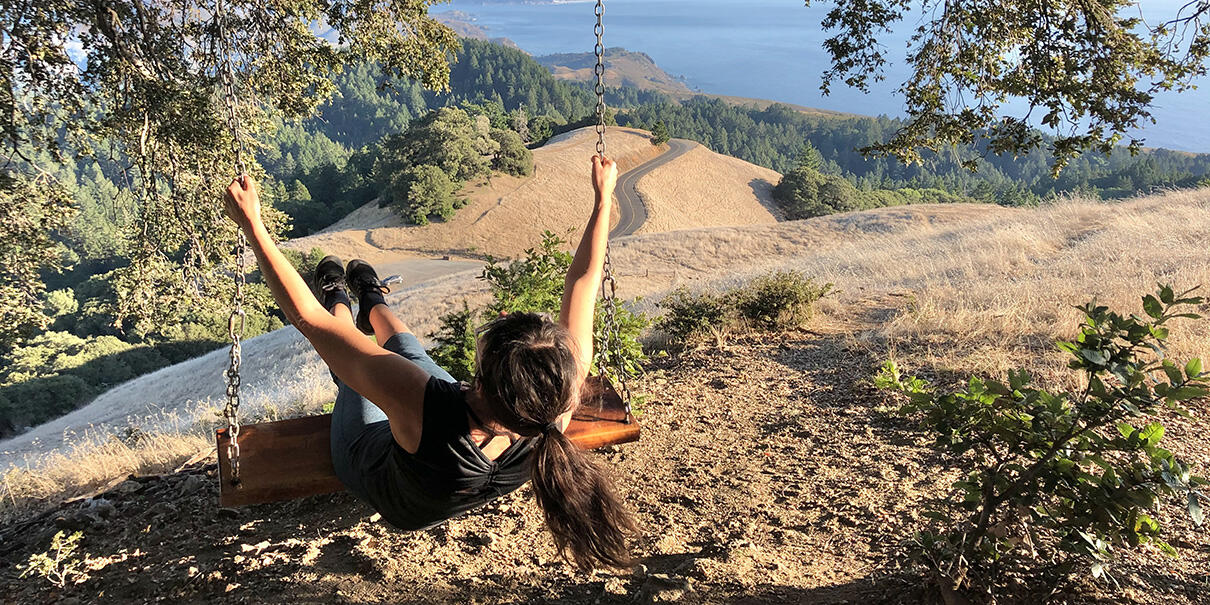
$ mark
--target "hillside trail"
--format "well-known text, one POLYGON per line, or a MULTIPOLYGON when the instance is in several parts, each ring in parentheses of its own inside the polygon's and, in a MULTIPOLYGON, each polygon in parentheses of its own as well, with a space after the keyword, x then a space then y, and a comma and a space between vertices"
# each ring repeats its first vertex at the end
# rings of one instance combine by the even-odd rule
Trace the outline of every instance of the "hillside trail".
MULTIPOLYGON (((285 247, 303 250, 326 239, 331 247, 335 240, 344 239, 343 245, 335 245, 346 256, 356 256, 374 264, 382 276, 397 276, 396 287, 406 288, 446 276, 482 267, 482 262, 454 254, 422 255, 417 250, 389 247, 376 243, 370 232, 372 228, 396 225, 393 212, 388 209, 377 208, 377 202, 372 202, 336 224, 321 231, 319 236, 302 238, 297 242, 288 242, 285 247)), ((692 141, 676 139, 655 149, 658 153, 653 156, 646 150, 628 150, 623 160, 624 171, 619 175, 616 193, 616 210, 610 237, 615 239, 632 235, 644 227, 649 215, 638 186, 641 179, 692 151, 698 144, 692 141)))
MULTIPOLYGON (((390 210, 373 201, 317 234, 284 243, 283 247, 305 250, 316 247, 347 257, 359 256, 373 263, 430 258, 473 260, 487 256, 514 257, 537 244, 546 230, 568 238, 582 228, 591 209, 592 190, 588 161, 595 153, 596 134, 590 127, 561 134, 533 151, 535 169, 531 176, 517 177, 501 174, 469 184, 460 192, 467 204, 450 220, 421 225, 407 225, 390 210)), ((677 140, 655 147, 647 131, 615 127, 610 131, 608 152, 620 169, 612 234, 615 238, 640 233, 707 227, 776 223, 780 217, 771 210, 773 185, 781 178, 777 172, 714 153, 691 141, 677 140)))
MULTIPOLYGON (((883 408, 887 403, 868 381, 880 361, 850 337, 872 318, 894 310, 898 298, 889 296, 853 305, 851 314, 819 316, 806 328, 777 335, 750 334, 653 361, 636 387, 646 398, 639 414, 645 433, 640 441, 593 454, 614 476, 621 494, 636 513, 642 532, 634 546, 640 564, 634 571, 581 573, 560 562, 528 487, 432 530, 404 533, 375 520, 370 509, 345 493, 240 509, 219 509, 213 456, 173 475, 129 478, 97 496, 65 504, 23 524, 0 528, 0 580, 6 602, 33 603, 133 602, 332 603, 358 602, 769 603, 913 603, 932 600, 917 574, 907 568, 904 544, 921 525, 924 501, 942 495, 955 475, 942 470, 925 437, 883 408), (59 529, 82 531, 87 581, 59 590, 40 580, 17 581, 13 566, 44 550, 59 529)), ((1158 555, 1135 564, 1140 577, 1195 578, 1210 554, 1195 552, 1176 561, 1158 555)), ((1196 603, 1198 586, 1191 581, 1163 583, 1136 592, 1134 603, 1196 603)), ((1095 586, 1075 585, 1061 593, 1067 602, 1095 602, 1104 596, 1095 586)))
MULTIPOLYGON (((379 207, 375 200, 313 236, 302 237, 297 241, 283 243, 283 247, 304 250, 315 247, 336 252, 348 258, 361 258, 378 267, 379 275, 397 277, 396 288, 406 288, 464 271, 474 271, 483 266, 483 260, 474 259, 471 250, 462 249, 462 253, 444 254, 402 246, 375 241, 372 230, 384 227, 399 227, 399 222, 391 209, 379 207)), ((616 208, 610 238, 627 237, 643 228, 649 214, 639 191, 639 181, 657 169, 668 165, 698 146, 690 140, 675 139, 652 150, 625 148, 621 161, 623 171, 618 177, 616 208)), ((513 193, 524 186, 524 180, 513 187, 513 193)), ((451 249, 464 247, 451 245, 451 249)))

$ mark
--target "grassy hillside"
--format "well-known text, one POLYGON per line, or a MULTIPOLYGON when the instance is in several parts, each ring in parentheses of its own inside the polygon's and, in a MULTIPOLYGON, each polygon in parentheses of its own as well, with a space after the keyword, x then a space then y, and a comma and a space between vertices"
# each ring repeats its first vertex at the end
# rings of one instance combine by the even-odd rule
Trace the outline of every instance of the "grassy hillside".
MULTIPOLYGON (((669 74, 659 67, 649 55, 620 48, 607 48, 605 54, 606 77, 611 86, 618 86, 649 90, 675 95, 692 94, 693 92, 681 79, 669 74)), ((551 70, 556 78, 581 82, 595 82, 595 70, 596 56, 592 53, 563 53, 534 57, 537 62, 551 70)))

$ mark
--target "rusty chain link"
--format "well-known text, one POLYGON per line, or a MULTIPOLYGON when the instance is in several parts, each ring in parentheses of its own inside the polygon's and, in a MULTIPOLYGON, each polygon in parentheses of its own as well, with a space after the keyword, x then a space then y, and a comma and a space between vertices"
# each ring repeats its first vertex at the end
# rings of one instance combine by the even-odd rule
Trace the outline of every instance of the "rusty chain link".
POLYGON ((595 90, 597 101, 595 111, 597 119, 596 130, 598 137, 596 148, 598 156, 604 158, 606 152, 604 135, 605 131, 605 119, 606 107, 604 97, 605 93, 604 80, 604 55, 605 51, 603 39, 604 30, 603 25, 604 5, 603 0, 597 0, 594 12, 596 17, 595 30, 596 41, 594 51, 596 59, 595 72, 596 79, 595 90))
MULTIPOLYGON (((618 301, 616 291, 617 281, 614 275, 609 241, 607 240, 603 268, 602 291, 605 328, 605 350, 602 357, 605 366, 612 368, 618 383, 619 393, 624 403, 627 423, 631 422, 631 394, 628 384, 627 368, 625 366, 621 330, 617 318, 618 301)), ((596 18, 595 30, 596 42, 594 49, 596 64, 594 69, 596 77, 595 92, 597 97, 596 112, 597 154, 604 159, 606 148, 605 144, 606 114, 604 76, 605 71, 604 58, 605 50, 603 38, 604 30, 603 24, 604 6, 603 0, 597 0, 594 11, 596 18)))
MULTIPOLYGON (((234 288, 228 324, 228 333, 232 343, 229 353, 229 365, 225 372, 226 384, 226 403, 223 413, 227 423, 229 438, 227 451, 232 483, 238 485, 240 468, 240 448, 238 440, 240 429, 239 417, 242 355, 242 341, 246 324, 246 312, 243 306, 246 281, 246 263, 247 241, 245 234, 240 228, 234 251, 236 268, 234 278, 234 288)), ((231 59, 232 51, 227 28, 227 15, 220 0, 216 7, 218 30, 218 40, 222 63, 219 69, 224 91, 227 125, 232 138, 231 149, 238 178, 242 184, 246 173, 244 141, 240 135, 237 113, 238 98, 236 94, 235 75, 231 59)))

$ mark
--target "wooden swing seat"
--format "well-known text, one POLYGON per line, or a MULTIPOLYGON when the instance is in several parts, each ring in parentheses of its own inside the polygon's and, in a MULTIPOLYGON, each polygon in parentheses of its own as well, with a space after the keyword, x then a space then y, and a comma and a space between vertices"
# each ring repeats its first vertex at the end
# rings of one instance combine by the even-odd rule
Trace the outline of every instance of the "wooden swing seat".
MULTIPOLYGON (((242 426, 239 434, 240 456, 240 482, 234 485, 231 481, 227 447, 229 440, 227 428, 219 429, 216 434, 220 479, 220 506, 229 507, 259 504, 343 491, 344 487, 334 473, 330 450, 331 414, 242 426)), ((589 377, 584 386, 580 407, 564 433, 577 445, 586 450, 636 441, 640 438, 640 427, 632 417, 628 420, 624 403, 610 382, 603 377, 589 377)))

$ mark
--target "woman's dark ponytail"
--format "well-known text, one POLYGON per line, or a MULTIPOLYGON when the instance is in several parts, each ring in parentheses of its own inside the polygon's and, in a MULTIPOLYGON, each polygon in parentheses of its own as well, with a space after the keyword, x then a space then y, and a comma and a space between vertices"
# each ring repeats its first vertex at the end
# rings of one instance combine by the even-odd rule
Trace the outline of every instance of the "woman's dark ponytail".
POLYGON ((632 563, 626 539, 637 530, 633 519, 600 467, 562 433, 555 431, 541 436, 534 452, 532 478, 534 493, 559 550, 581 568, 608 567, 629 567, 632 563))
POLYGON ((537 436, 532 459, 532 483, 536 498, 559 550, 580 568, 609 567, 628 567, 632 562, 627 546, 627 538, 637 532, 636 524, 614 489, 611 481, 600 467, 561 432, 550 426, 572 406, 578 369, 574 347, 566 329, 538 314, 514 313, 494 321, 482 330, 475 383, 489 406, 492 418, 508 429, 527 436, 537 436))

